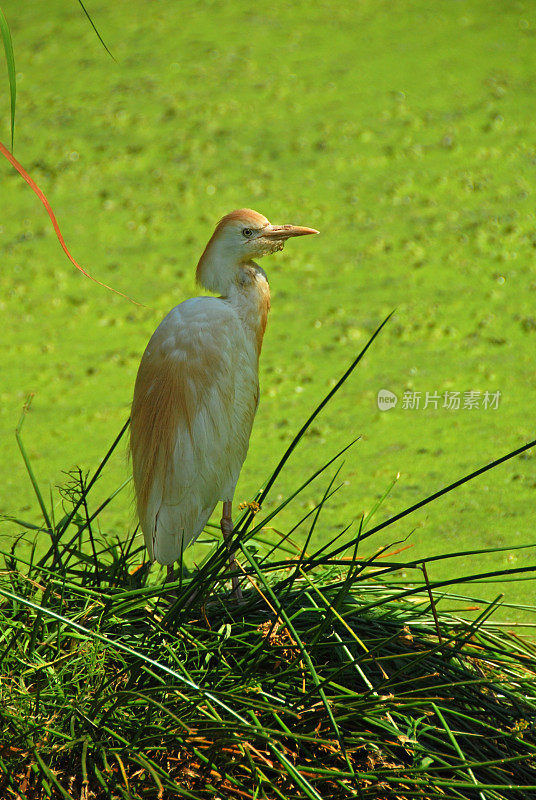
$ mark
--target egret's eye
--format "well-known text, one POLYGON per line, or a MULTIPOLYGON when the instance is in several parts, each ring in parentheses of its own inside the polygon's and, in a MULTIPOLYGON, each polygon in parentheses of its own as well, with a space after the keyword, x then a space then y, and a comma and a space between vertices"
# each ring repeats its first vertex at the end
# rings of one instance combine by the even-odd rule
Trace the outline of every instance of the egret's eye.
POLYGON ((245 228, 241 230, 244 237, 249 238, 253 235, 253 230, 249 228, 245 228))

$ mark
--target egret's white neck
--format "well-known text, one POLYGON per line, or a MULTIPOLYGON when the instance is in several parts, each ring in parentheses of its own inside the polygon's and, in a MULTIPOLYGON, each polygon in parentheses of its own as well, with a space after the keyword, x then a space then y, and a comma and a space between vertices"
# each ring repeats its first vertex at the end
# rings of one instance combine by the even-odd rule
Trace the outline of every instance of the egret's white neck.
POLYGON ((270 304, 270 293, 266 274, 262 268, 247 258, 246 254, 237 254, 236 239, 216 231, 206 247, 197 267, 197 280, 205 289, 219 294, 234 307, 258 356, 260 352, 270 304))
POLYGON ((212 292, 227 296, 232 286, 237 280, 242 263, 240 256, 236 253, 236 245, 228 236, 211 237, 197 267, 197 278, 203 287, 212 292))

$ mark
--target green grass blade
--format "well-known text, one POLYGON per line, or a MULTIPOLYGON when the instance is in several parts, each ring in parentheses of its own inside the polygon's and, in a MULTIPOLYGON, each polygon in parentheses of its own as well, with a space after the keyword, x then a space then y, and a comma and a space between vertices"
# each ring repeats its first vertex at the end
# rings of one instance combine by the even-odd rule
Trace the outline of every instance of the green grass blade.
POLYGON ((83 0, 78 0, 79 4, 88 20, 102 45, 106 51, 113 61, 117 61, 113 55, 104 41, 96 26, 94 22, 82 1, 83 0))
POLYGON ((15 118, 16 98, 16 73, 13 46, 11 35, 7 20, 1 7, 0 8, 0 32, 4 47, 8 76, 10 91, 11 130, 11 150, 13 153, 14 143, 15 118))
POLYGON ((21 433, 26 416, 30 409, 31 404, 34 394, 29 394, 23 408, 22 413, 15 431, 16 440, 29 476, 45 522, 48 531, 54 542, 54 533, 52 524, 41 493, 32 466, 24 446, 21 433))

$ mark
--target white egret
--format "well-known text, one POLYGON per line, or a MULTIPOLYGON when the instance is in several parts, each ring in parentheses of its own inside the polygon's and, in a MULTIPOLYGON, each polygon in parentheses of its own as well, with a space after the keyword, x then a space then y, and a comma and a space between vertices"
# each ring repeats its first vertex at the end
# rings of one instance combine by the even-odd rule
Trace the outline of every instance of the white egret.
MULTIPOLYGON (((223 502, 221 529, 228 547, 233 528, 232 502, 236 484, 247 452, 251 430, 259 399, 258 364, 270 303, 270 295, 266 272, 252 260, 281 249, 289 238, 319 233, 311 228, 288 225, 273 225, 262 215, 246 208, 227 214, 218 224, 197 265, 197 283, 220 297, 202 296, 186 300, 171 310, 153 334, 142 357, 136 381, 132 406, 130 440, 138 515, 150 559, 168 566, 168 580, 173 578, 173 564, 202 531, 218 502, 223 502)), ((232 580, 235 593, 239 593, 237 576, 232 580)))

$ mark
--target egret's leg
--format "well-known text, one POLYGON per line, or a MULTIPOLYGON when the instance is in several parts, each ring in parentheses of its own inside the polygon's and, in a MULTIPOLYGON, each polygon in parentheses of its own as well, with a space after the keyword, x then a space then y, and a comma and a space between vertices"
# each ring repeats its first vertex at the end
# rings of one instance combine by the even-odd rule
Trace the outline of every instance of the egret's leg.
POLYGON ((166 576, 166 578, 165 583, 169 583, 174 581, 174 567, 173 563, 167 565, 166 576))
MULTIPOLYGON (((221 530, 228 550, 230 550, 231 539, 233 533, 232 510, 232 501, 225 501, 223 504, 223 508, 221 522, 221 530)), ((237 576, 233 575, 232 579, 233 595, 238 602, 242 599, 242 594, 237 576)), ((229 554, 229 563, 231 572, 236 573, 237 571, 237 563, 234 554, 229 554)))

